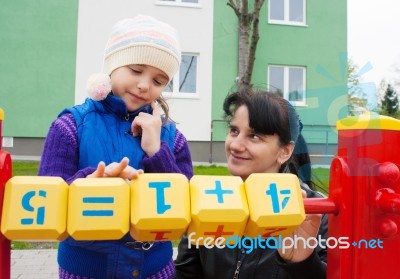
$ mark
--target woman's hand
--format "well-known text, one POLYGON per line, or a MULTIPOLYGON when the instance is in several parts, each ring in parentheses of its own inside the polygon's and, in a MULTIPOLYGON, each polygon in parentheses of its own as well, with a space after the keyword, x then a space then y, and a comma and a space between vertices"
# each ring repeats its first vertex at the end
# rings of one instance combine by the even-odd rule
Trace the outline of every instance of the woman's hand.
POLYGON ((141 169, 137 170, 129 166, 129 159, 125 156, 119 163, 115 162, 112 163, 106 166, 104 162, 99 162, 96 171, 86 177, 90 178, 111 177, 120 177, 124 179, 132 179, 136 178, 141 174, 144 172, 141 169))
MULTIPOLYGON (((321 221, 322 215, 320 214, 307 214, 305 219, 301 225, 288 237, 292 238, 293 242, 295 241, 294 236, 295 234, 299 238, 303 238, 306 240, 311 237, 316 238, 318 233, 321 221)), ((300 262, 305 260, 313 253, 314 249, 308 247, 304 248, 304 244, 302 240, 296 247, 286 248, 283 253, 282 249, 278 249, 279 254, 285 261, 290 262, 300 262)), ((304 190, 302 190, 303 199, 306 198, 306 194, 304 190)))
POLYGON ((131 126, 132 136, 141 136, 141 147, 149 157, 153 156, 154 154, 158 152, 161 146, 161 141, 160 139, 162 122, 161 119, 160 110, 158 106, 155 102, 151 102, 151 106, 153 110, 153 114, 141 112, 135 118, 131 126))

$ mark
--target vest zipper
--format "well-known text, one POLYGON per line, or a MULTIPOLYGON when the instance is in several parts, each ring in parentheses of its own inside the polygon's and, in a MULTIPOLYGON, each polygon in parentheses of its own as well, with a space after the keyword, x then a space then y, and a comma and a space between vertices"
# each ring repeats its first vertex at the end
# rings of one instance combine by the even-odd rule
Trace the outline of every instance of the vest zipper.
POLYGON ((236 268, 233 279, 238 279, 241 266, 243 262, 245 255, 245 250, 243 247, 241 250, 241 253, 238 261, 237 262, 236 268))
POLYGON ((127 113, 125 117, 125 120, 128 121, 129 121, 129 113, 127 113))

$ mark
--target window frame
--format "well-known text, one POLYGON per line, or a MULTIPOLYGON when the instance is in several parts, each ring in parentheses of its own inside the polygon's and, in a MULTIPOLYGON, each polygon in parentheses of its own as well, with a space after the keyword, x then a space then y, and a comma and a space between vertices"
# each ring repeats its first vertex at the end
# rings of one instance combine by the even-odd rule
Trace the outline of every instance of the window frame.
POLYGON ((197 8, 201 8, 201 4, 202 0, 198 0, 198 3, 186 3, 181 1, 183 0, 174 0, 170 1, 156 0, 155 4, 157 5, 166 6, 177 6, 182 7, 197 8))
POLYGON ((269 89, 271 85, 270 84, 270 72, 271 74, 270 68, 272 67, 283 68, 283 86, 284 88, 282 89, 283 93, 283 98, 287 100, 294 106, 307 106, 306 102, 307 88, 306 84, 307 68, 306 66, 285 65, 271 64, 269 66, 268 64, 267 78, 268 90, 272 91, 274 91, 269 89), (303 88, 302 92, 303 92, 301 101, 293 101, 289 100, 289 90, 290 86, 289 81, 289 70, 292 69, 302 69, 303 76, 302 77, 302 82, 303 88))
MULTIPOLYGON (((197 58, 196 65, 196 82, 195 91, 194 93, 190 92, 180 92, 178 86, 179 88, 179 82, 174 82, 172 91, 163 91, 163 97, 168 98, 192 99, 198 99, 200 98, 199 93, 199 71, 200 55, 201 54, 197 53, 186 52, 181 54, 183 56, 194 56, 197 58)), ((176 80, 180 81, 180 68, 174 76, 172 80, 176 80)), ((180 66, 181 68, 182 64, 182 62, 180 66)))
POLYGON ((271 19, 271 1, 272 0, 268 1, 268 23, 271 24, 289 25, 296 26, 307 26, 307 15, 306 11, 307 3, 306 5, 307 0, 302 0, 303 2, 303 20, 302 22, 292 21, 289 20, 290 14, 289 16, 290 8, 289 6, 290 0, 283 0, 284 2, 284 19, 282 20, 271 19))

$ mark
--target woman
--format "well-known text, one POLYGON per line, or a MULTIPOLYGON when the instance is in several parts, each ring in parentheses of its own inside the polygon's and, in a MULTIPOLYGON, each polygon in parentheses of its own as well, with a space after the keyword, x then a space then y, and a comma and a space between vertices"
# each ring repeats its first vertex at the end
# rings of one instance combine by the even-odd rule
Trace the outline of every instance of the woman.
MULTIPOLYGON (((229 131, 225 142, 225 146, 228 168, 232 175, 239 176, 245 181, 251 173, 283 173, 288 172, 298 175, 303 192, 303 196, 310 198, 323 196, 312 190, 312 185, 310 177, 311 172, 310 159, 304 139, 301 134, 301 124, 293 106, 277 94, 249 90, 231 94, 225 99, 223 108, 226 118, 229 122, 229 131)), ((176 278, 247 278, 274 278, 278 279, 291 278, 326 278, 326 250, 318 246, 314 248, 303 248, 300 244, 297 249, 285 249, 284 253, 281 249, 255 249, 247 255, 243 249, 225 249, 188 248, 188 242, 185 236, 179 244, 178 255, 175 264, 177 272, 176 278)), ((324 240, 327 236, 327 217, 319 215, 307 215, 306 220, 291 235, 307 239, 320 236, 324 240)))

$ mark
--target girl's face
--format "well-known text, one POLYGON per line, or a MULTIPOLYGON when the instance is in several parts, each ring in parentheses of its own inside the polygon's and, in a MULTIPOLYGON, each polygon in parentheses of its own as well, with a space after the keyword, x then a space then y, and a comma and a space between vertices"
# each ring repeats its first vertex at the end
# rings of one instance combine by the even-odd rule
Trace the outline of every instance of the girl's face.
POLYGON ((286 146, 280 146, 279 138, 276 134, 272 135, 263 135, 255 133, 249 126, 249 116, 248 109, 244 104, 243 106, 238 107, 230 123, 228 134, 225 141, 225 150, 227 159, 228 169, 232 175, 239 176, 244 180, 252 173, 276 173, 279 171, 280 165, 290 158, 290 156, 293 150, 293 143, 286 146))
POLYGON ((113 94, 123 99, 126 104, 128 111, 134 111, 147 104, 151 103, 158 98, 169 81, 168 77, 164 72, 157 68, 147 65, 142 65, 134 64, 132 65, 124 66, 116 69, 111 74, 112 90, 113 94))

